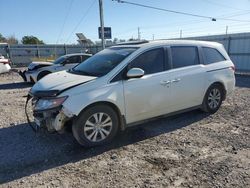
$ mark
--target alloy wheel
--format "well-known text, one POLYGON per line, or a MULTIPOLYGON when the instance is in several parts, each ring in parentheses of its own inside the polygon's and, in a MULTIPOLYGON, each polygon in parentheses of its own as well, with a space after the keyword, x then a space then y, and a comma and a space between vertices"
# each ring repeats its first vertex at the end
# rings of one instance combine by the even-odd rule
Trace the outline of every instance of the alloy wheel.
POLYGON ((220 104, 221 98, 221 94, 219 89, 215 88, 213 88, 210 92, 208 96, 208 104, 211 109, 216 109, 220 104))
POLYGON ((103 140, 107 138, 111 132, 113 124, 112 121, 111 117, 107 114, 105 113, 99 112, 90 116, 86 122, 85 123, 83 130, 84 130, 84 134, 87 139, 92 142, 98 142, 103 140))

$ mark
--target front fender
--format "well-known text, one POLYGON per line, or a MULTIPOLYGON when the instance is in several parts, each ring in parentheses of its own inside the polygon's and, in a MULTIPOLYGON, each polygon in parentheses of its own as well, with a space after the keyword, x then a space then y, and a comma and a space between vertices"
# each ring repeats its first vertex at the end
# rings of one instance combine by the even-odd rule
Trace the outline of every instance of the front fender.
POLYGON ((77 91, 74 90, 78 88, 74 89, 68 93, 66 94, 70 97, 64 102, 63 106, 63 110, 65 114, 69 117, 78 116, 80 112, 86 108, 88 106, 94 103, 101 102, 109 102, 115 105, 120 111, 121 115, 125 114, 124 106, 124 102, 123 89, 122 82, 117 82, 98 88, 100 89, 89 90, 91 91, 85 91, 77 94, 73 94, 77 91))

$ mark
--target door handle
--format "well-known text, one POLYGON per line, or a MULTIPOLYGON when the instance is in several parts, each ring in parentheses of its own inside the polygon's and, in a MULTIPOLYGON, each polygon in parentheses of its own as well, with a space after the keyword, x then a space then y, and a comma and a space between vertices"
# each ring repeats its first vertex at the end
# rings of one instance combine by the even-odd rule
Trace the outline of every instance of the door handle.
POLYGON ((177 79, 175 79, 170 82, 176 83, 180 81, 182 79, 179 78, 177 79))
POLYGON ((172 83, 169 81, 162 80, 160 83, 160 84, 165 86, 166 85, 172 83))

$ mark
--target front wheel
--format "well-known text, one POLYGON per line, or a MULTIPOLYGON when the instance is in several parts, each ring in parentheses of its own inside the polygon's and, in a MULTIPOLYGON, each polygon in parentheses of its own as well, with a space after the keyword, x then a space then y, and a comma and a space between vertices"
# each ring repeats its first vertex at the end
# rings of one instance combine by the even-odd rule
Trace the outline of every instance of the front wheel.
POLYGON ((75 138, 78 142, 80 144, 86 147, 96 146, 98 145, 102 145, 112 140, 116 134, 118 130, 118 124, 119 122, 117 114, 111 107, 104 105, 97 105, 89 108, 81 113, 74 123, 72 127, 72 131, 75 138))
POLYGON ((211 86, 210 86, 206 93, 205 98, 204 96, 203 107, 203 111, 210 113, 215 113, 220 107, 222 103, 224 95, 223 88, 219 84, 215 84, 211 86))

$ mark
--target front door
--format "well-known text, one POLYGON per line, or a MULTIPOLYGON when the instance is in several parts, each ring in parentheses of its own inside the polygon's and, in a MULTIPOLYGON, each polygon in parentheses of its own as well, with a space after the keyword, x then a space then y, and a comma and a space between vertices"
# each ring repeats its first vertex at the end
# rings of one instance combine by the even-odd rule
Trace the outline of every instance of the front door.
POLYGON ((131 123, 142 120, 150 118, 164 114, 168 112, 168 105, 170 102, 170 75, 166 69, 166 59, 165 52, 164 48, 157 48, 145 52, 140 55, 136 58, 129 64, 129 68, 140 68, 145 71, 145 75, 143 77, 130 79, 123 81, 124 87, 125 108, 126 114, 126 119, 127 123, 131 123))

